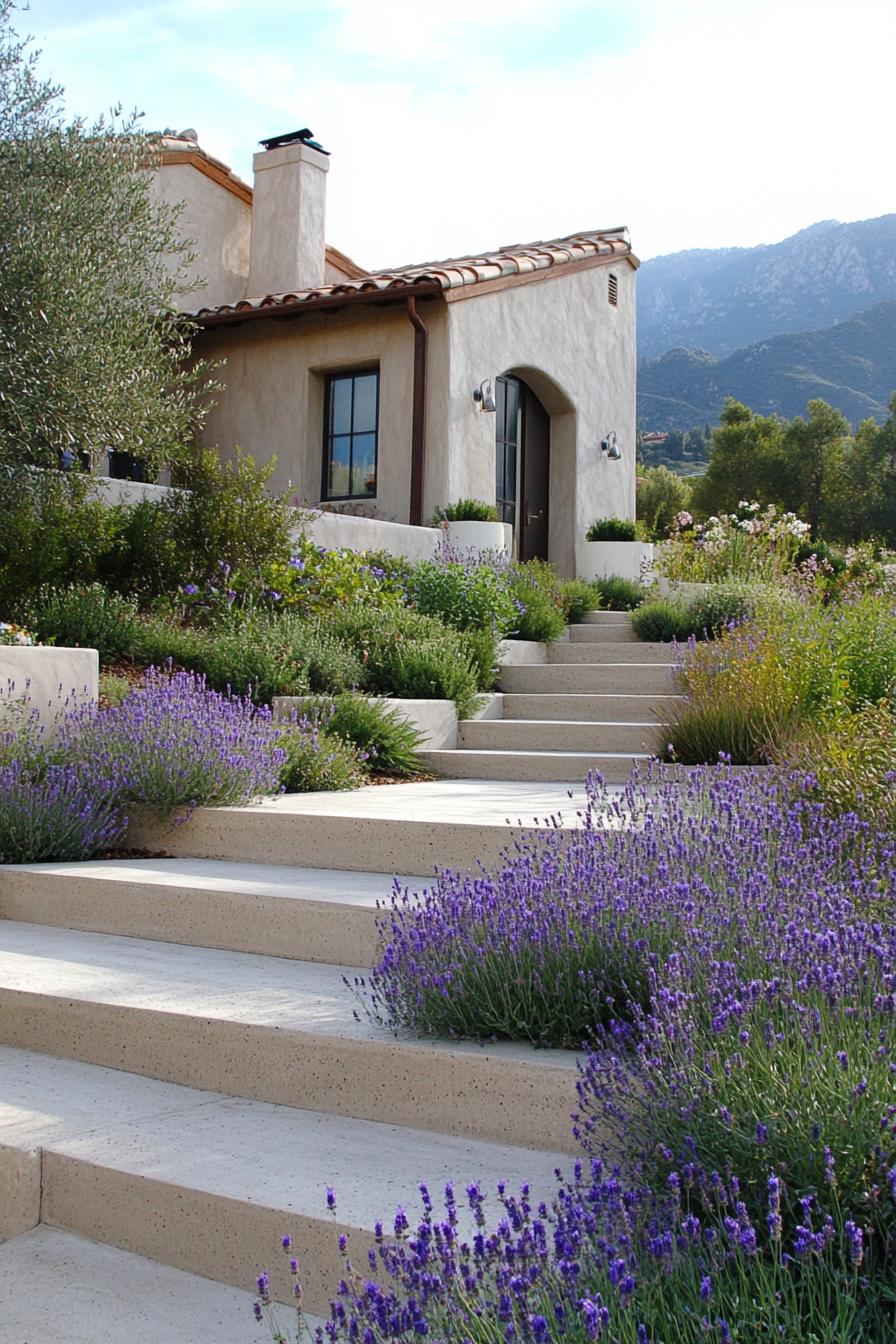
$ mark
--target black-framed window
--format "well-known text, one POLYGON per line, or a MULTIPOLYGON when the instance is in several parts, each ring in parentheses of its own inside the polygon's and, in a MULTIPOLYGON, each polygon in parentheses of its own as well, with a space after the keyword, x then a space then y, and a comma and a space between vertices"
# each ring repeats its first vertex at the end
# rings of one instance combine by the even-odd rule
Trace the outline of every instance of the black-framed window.
POLYGON ((366 369, 350 373, 328 375, 326 379, 324 429, 322 500, 332 500, 373 498, 376 494, 379 394, 379 370, 366 369))

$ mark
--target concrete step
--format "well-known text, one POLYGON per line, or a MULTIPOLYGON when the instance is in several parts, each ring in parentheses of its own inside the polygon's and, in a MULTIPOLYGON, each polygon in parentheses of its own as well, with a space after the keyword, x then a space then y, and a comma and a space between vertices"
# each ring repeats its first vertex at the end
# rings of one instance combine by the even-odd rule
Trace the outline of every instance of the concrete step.
MULTIPOLYGON (((180 1344, 270 1344, 270 1333, 253 1318, 254 1293, 230 1287, 46 1225, 40 1225, 0 1246, 0 1315, 7 1344, 36 1344, 39 1340, 62 1344, 180 1344)), ((266 1263, 276 1255, 276 1245, 268 1254, 266 1263)), ((307 1322, 314 1328, 320 1318, 307 1322)))
MULTIPOLYGON (((379 940, 375 924, 377 901, 387 901, 392 883, 386 874, 190 859, 138 860, 0 866, 0 919, 4 919, 317 962, 370 966, 378 956, 379 940)), ((398 879, 404 886, 419 880, 408 875, 398 879)))
POLYGON ((562 694, 512 693, 503 695, 503 708, 504 720, 553 720, 610 723, 648 722, 654 719, 662 722, 680 701, 681 697, 670 695, 630 694, 562 694))
POLYGON ((336 1238, 348 1233, 355 1263, 363 1265, 377 1219, 389 1226, 397 1205, 404 1205, 413 1224, 419 1208, 418 1182, 427 1180, 436 1200, 448 1180, 456 1183, 460 1237, 476 1231, 463 1199, 465 1184, 478 1181, 490 1193, 500 1178, 512 1189, 529 1181, 533 1203, 550 1198, 556 1186, 553 1169, 570 1165, 563 1154, 428 1133, 395 1124, 381 1124, 198 1091, 118 1071, 23 1051, 0 1049, 3 1099, 0 1103, 0 1143, 40 1156, 41 1221, 212 1280, 250 1288, 260 1268, 269 1268, 274 1292, 286 1300, 292 1289, 279 1247, 282 1235, 291 1235, 300 1255, 307 1310, 324 1315, 342 1270, 336 1238), (327 1214, 326 1187, 336 1190, 335 1216, 327 1214))
POLYGON ((492 721, 463 721, 459 726, 459 746, 464 750, 530 751, 652 753, 664 746, 664 733, 658 722, 589 722, 554 720, 505 719, 492 721))
POLYGON ((427 767, 445 778, 454 779, 552 781, 582 782, 590 771, 599 771, 606 782, 620 784, 627 781, 636 762, 649 760, 647 753, 577 752, 538 750, 443 750, 420 753, 427 767))
POLYGON ((571 1143, 569 1118, 575 1107, 576 1064, 573 1054, 502 1042, 485 1048, 473 1043, 397 1038, 387 1029, 373 1025, 346 984, 365 974, 362 968, 332 966, 6 921, 0 924, 0 1044, 117 1068, 196 1088, 457 1135, 554 1149, 571 1143))
POLYGON ((627 621, 601 625, 583 624, 568 626, 568 640, 573 643, 628 643, 637 642, 631 624, 627 621))
MULTIPOLYGON (((438 781, 366 788, 350 792, 288 795, 252 807, 198 809, 189 821, 174 828, 136 822, 128 830, 129 845, 177 858, 202 858, 392 874, 432 875, 437 867, 464 868, 495 864, 513 839, 513 826, 531 827, 562 812, 565 826, 579 825, 576 813, 587 801, 582 788, 571 799, 565 790, 548 784, 496 781, 489 784, 438 781)), ((543 668, 556 675, 561 669, 543 668)))
POLYGON ((549 695, 614 693, 661 695, 675 693, 675 666, 671 663, 615 663, 597 665, 559 664, 518 666, 502 668, 500 674, 501 689, 506 693, 529 693, 549 695))
POLYGON ((676 649, 667 643, 642 642, 625 642, 621 643, 607 642, 592 643, 580 642, 558 642, 548 646, 548 664, 668 664, 676 662, 676 649))
POLYGON ((631 616, 630 612, 621 612, 602 610, 596 610, 586 614, 582 623, 586 625, 630 625, 631 616))

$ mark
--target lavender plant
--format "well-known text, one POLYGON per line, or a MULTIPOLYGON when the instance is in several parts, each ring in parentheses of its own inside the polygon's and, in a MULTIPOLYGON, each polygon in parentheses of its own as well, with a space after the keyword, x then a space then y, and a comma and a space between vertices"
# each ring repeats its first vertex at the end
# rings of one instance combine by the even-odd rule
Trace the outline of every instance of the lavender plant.
MULTIPOLYGON (((443 1344, 585 1344, 596 1339, 621 1344, 752 1344, 758 1341, 805 1338, 820 1344, 886 1344, 893 1324, 882 1295, 864 1274, 864 1236, 858 1223, 819 1216, 811 1198, 804 1200, 798 1232, 786 1239, 779 1219, 784 1183, 773 1173, 766 1184, 763 1217, 753 1220, 741 1199, 738 1178, 714 1175, 705 1181, 707 1214, 691 1208, 692 1178, 681 1175, 657 1196, 648 1186, 627 1184, 618 1172, 597 1160, 577 1164, 567 1180, 559 1174, 556 1198, 534 1207, 526 1185, 516 1196, 499 1183, 500 1216, 489 1223, 484 1195, 476 1184, 466 1187, 467 1210, 460 1211, 453 1187, 446 1186, 444 1216, 437 1217, 426 1185, 420 1185, 423 1213, 414 1229, 400 1207, 387 1234, 381 1225, 361 1267, 352 1263, 346 1237, 339 1239, 345 1267, 325 1327, 307 1331, 301 1307, 301 1266, 289 1236, 282 1241, 294 1284, 295 1339, 372 1344, 429 1336, 443 1344)), ((274 1340, 286 1344, 290 1337, 273 1303, 269 1274, 260 1274, 255 1319, 267 1322, 274 1340)))
POLYGON ((277 792, 285 754, 280 744, 280 731, 267 708, 255 708, 249 698, 209 691, 202 676, 187 672, 169 673, 150 668, 143 684, 119 705, 94 713, 75 714, 64 727, 62 745, 72 760, 102 769, 108 778, 116 780, 117 800, 121 806, 143 805, 162 820, 199 806, 243 805, 258 796, 277 792))
POLYGON ((114 784, 98 777, 95 770, 50 763, 32 756, 29 761, 16 760, 0 767, 0 863, 34 863, 49 860, 80 860, 89 858, 114 844, 120 838, 127 824, 116 805, 114 784))

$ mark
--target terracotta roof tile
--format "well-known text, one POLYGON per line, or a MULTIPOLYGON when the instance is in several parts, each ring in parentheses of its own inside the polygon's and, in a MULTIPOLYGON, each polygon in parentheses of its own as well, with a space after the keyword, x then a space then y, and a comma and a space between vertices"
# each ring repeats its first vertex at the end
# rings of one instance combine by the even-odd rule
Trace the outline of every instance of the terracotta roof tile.
POLYGON ((204 323, 252 315, 266 315, 279 309, 293 309, 305 304, 317 306, 355 295, 382 293, 413 292, 424 288, 431 293, 445 292, 515 275, 526 275, 590 258, 632 257, 631 243, 624 228, 575 234, 563 239, 503 247, 487 254, 457 258, 363 275, 324 286, 250 298, 214 308, 203 308, 189 315, 204 323))

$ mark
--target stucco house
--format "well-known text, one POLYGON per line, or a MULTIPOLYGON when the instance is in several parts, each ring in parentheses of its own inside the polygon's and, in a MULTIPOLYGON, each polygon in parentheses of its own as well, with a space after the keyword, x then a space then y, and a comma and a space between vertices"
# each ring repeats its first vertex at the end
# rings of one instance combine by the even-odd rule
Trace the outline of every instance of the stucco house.
POLYGON ((436 507, 464 497, 496 502, 521 558, 548 557, 564 572, 574 573, 576 542, 596 516, 635 516, 635 280, 638 263, 624 228, 600 230, 433 263, 370 273, 325 242, 325 199, 330 157, 305 131, 267 141, 254 158, 253 189, 199 147, 194 132, 166 136, 154 188, 164 200, 184 202, 183 231, 197 243, 196 269, 205 286, 182 299, 199 326, 194 347, 201 356, 219 360, 222 388, 204 433, 226 455, 238 445, 259 461, 277 459, 275 486, 292 488, 301 502, 401 523, 427 524, 436 507))

